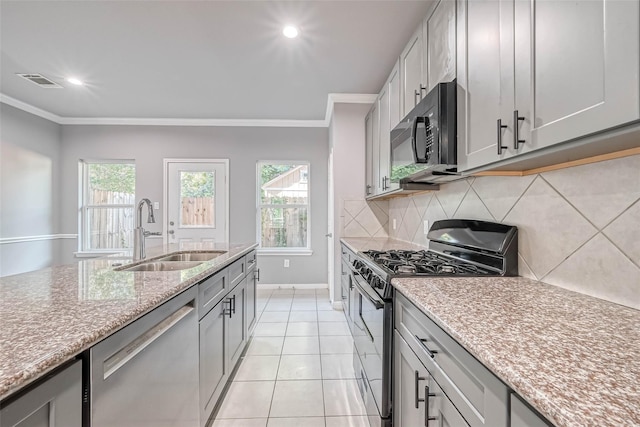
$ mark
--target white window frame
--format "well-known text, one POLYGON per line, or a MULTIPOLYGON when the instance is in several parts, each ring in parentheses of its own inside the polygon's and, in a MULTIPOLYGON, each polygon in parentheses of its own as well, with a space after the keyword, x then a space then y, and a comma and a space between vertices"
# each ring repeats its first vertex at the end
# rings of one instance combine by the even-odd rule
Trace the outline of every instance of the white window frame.
POLYGON ((256 165, 256 240, 258 243, 258 253, 262 255, 271 255, 275 256, 282 255, 299 255, 308 256, 313 254, 311 247, 311 179, 311 167, 309 161, 295 160, 259 160, 256 165), (261 247, 262 237, 261 223, 262 207, 285 207, 290 208, 303 207, 307 207, 307 236, 306 247, 284 248, 265 248, 261 247), (261 165, 292 165, 299 166, 303 165, 307 166, 307 204, 290 204, 286 205, 276 204, 263 204, 261 198, 261 165))
POLYGON ((109 204, 91 205, 87 204, 89 197, 88 165, 95 164, 133 164, 135 168, 135 160, 131 159, 79 159, 79 185, 78 233, 78 251, 74 255, 78 257, 97 255, 103 255, 123 252, 131 250, 134 248, 106 249, 89 249, 89 234, 86 230, 88 210, 92 208, 103 208, 107 207, 114 208, 132 208, 135 217, 135 204, 109 204))

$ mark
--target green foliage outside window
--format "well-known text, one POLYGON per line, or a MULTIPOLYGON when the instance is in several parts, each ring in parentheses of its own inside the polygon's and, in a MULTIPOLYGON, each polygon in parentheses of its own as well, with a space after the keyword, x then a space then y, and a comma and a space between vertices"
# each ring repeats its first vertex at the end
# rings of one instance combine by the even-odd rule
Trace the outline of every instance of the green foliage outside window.
POLYGON ((135 164, 98 163, 90 163, 88 171, 88 177, 91 190, 100 190, 131 194, 135 194, 135 164))

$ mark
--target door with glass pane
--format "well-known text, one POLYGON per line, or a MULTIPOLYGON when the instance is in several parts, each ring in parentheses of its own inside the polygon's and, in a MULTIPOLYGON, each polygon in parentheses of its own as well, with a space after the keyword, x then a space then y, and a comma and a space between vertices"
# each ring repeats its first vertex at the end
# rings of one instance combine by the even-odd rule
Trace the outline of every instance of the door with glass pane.
POLYGON ((228 221, 227 216, 228 190, 227 179, 228 159, 199 161, 195 160, 174 161, 170 160, 165 162, 167 169, 167 191, 166 226, 168 243, 200 242, 228 242, 228 221))

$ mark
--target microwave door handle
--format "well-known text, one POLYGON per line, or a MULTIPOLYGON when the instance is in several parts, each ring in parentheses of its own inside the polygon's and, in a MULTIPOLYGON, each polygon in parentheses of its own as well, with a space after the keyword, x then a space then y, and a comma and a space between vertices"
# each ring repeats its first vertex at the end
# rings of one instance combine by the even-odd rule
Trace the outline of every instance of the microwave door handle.
POLYGON ((423 117, 415 117, 413 120, 411 128, 411 141, 413 152, 414 160, 415 164, 419 162, 417 148, 417 139, 416 141, 418 123, 423 122, 421 123, 426 123, 425 118, 423 117))

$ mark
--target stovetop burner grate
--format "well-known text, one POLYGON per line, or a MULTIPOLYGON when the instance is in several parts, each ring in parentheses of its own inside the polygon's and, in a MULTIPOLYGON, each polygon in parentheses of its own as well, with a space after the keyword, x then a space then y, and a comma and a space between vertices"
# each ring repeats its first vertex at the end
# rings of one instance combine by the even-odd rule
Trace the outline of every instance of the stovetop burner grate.
POLYGON ((489 275, 496 274, 467 262, 445 257, 441 255, 424 250, 418 251, 397 250, 385 251, 384 252, 371 250, 363 252, 376 263, 384 268, 394 275, 489 275))

